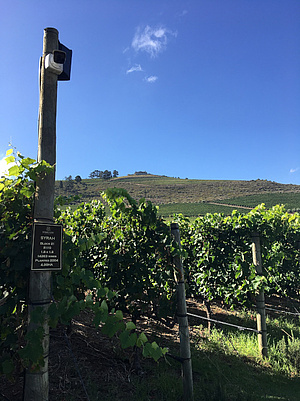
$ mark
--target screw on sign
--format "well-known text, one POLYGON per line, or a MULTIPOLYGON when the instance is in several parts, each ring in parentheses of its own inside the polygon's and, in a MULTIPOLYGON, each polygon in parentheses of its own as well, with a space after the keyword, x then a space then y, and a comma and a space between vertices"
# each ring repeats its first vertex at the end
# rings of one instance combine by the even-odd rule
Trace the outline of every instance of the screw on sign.
POLYGON ((32 258, 31 269, 43 271, 48 270, 60 270, 62 267, 62 226, 53 224, 45 224, 35 223, 33 229, 32 254, 32 258))

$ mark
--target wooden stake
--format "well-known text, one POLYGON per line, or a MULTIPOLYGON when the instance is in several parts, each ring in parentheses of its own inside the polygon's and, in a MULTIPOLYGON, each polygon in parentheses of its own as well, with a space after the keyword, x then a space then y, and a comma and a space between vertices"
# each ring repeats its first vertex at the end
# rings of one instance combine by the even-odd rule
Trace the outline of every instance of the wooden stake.
MULTIPOLYGON (((48 362, 49 344, 49 328, 47 319, 44 319, 43 324, 37 324, 33 323, 31 317, 33 312, 37 307, 41 308, 45 314, 51 301, 51 272, 30 271, 28 306, 28 332, 43 326, 44 333, 43 344, 44 365, 38 369, 34 369, 32 366, 26 370, 23 401, 47 401, 49 396, 48 362)), ((54 166, 56 162, 56 114, 57 92, 57 75, 44 69, 44 61, 46 54, 50 53, 54 50, 58 49, 58 31, 54 28, 47 28, 44 30, 43 51, 40 74, 40 94, 39 117, 38 156, 38 161, 44 160, 54 166)), ((38 180, 35 197, 34 218, 34 222, 49 223, 53 222, 54 197, 55 171, 38 180)))
MULTIPOLYGON (((193 385, 192 368, 190 347, 189 330, 187 314, 185 291, 184 272, 181 259, 178 255, 174 259, 174 263, 179 273, 179 277, 177 295, 177 315, 179 323, 180 347, 180 356, 182 360, 183 384, 183 397, 185 401, 191 401, 194 399, 193 394, 193 385)), ((171 232, 179 246, 181 249, 181 245, 179 227, 177 223, 171 223, 171 232)))
MULTIPOLYGON (((258 338, 259 348, 260 352, 263 357, 268 357, 267 334, 266 318, 265 303, 264 291, 262 288, 256 296, 257 314, 257 329, 260 333, 258 334, 258 338)), ((255 232, 252 235, 252 247, 253 263, 255 267, 257 275, 262 275, 263 270, 262 269, 262 263, 260 243, 260 239, 259 234, 255 232)))

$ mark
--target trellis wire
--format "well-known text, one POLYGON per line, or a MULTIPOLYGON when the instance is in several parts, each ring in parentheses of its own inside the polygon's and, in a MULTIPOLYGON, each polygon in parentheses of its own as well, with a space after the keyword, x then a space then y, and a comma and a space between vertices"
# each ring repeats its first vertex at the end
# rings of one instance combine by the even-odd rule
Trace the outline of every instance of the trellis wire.
POLYGON ((280 313, 288 314, 296 316, 300 316, 300 313, 297 312, 297 313, 292 312, 278 309, 267 307, 266 308, 266 309, 280 313))
POLYGON ((225 325, 239 329, 241 331, 245 331, 245 330, 254 332, 258 334, 262 333, 261 332, 255 329, 250 328, 242 326, 236 325, 222 321, 205 317, 198 315, 193 314, 188 312, 187 315, 190 316, 208 321, 218 324, 223 325, 225 325))

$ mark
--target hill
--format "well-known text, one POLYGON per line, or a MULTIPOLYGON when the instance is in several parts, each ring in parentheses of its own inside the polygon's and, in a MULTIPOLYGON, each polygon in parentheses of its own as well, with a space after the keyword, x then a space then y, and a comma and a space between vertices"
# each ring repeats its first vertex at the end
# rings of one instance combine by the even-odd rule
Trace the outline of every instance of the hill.
POLYGON ((147 174, 149 175, 133 175, 115 178, 109 180, 97 179, 84 179, 79 182, 72 180, 56 182, 56 196, 60 195, 65 196, 80 195, 80 201, 88 201, 101 198, 100 193, 110 187, 124 188, 136 200, 144 198, 159 206, 162 215, 168 215, 179 212, 193 216, 211 211, 223 211, 229 214, 232 209, 242 206, 245 210, 263 202, 268 203, 268 207, 278 203, 284 203, 288 209, 300 209, 300 185, 288 184, 283 184, 265 180, 253 180, 249 181, 237 180, 210 180, 184 179, 147 174), (188 211, 193 205, 193 211, 188 211), (205 204, 205 211, 201 211, 205 204), (182 209, 187 209, 185 213, 182 209), (214 205, 211 203, 219 203, 214 205))

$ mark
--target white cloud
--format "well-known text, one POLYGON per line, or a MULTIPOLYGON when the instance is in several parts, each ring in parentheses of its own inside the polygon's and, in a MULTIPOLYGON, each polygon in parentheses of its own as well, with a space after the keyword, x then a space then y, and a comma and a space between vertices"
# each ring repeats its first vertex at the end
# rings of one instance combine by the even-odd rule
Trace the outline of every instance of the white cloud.
POLYGON ((146 77, 145 79, 148 83, 152 83, 157 82, 155 81, 159 78, 156 76, 148 76, 150 77, 146 77))
POLYGON ((142 30, 139 26, 136 30, 134 37, 132 41, 132 47, 136 52, 143 51, 147 53, 152 57, 156 57, 160 53, 165 50, 170 36, 176 36, 176 33, 173 32, 162 26, 153 28, 148 25, 142 30))
POLYGON ((290 169, 290 173, 294 173, 299 170, 299 167, 295 168, 294 169, 292 168, 290 169))
POLYGON ((136 72, 143 71, 142 67, 140 66, 142 65, 137 64, 136 65, 131 67, 131 68, 126 71, 126 74, 133 73, 131 72, 136 72))

